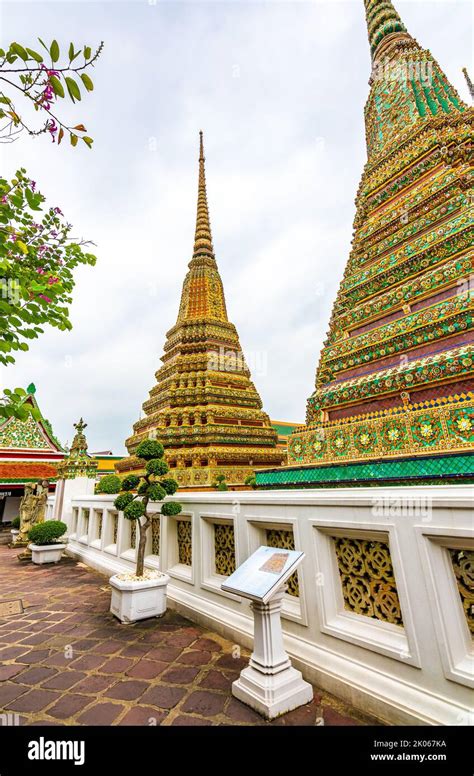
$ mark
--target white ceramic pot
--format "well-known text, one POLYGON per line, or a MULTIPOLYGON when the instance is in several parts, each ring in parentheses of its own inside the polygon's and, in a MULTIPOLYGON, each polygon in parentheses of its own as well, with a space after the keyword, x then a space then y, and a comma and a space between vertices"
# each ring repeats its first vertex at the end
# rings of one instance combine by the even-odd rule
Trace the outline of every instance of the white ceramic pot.
POLYGON ((129 623, 148 618, 163 616, 166 610, 166 593, 169 576, 162 573, 160 577, 136 581, 120 579, 118 574, 111 577, 109 581, 112 591, 110 611, 123 623, 129 623))
POLYGON ((11 529, 11 535, 12 543, 15 543, 16 540, 18 535, 19 535, 19 529, 11 529))
POLYGON ((32 562, 40 565, 48 563, 56 563, 60 561, 63 552, 66 547, 66 544, 61 543, 46 545, 39 545, 32 543, 27 546, 32 551, 32 562))

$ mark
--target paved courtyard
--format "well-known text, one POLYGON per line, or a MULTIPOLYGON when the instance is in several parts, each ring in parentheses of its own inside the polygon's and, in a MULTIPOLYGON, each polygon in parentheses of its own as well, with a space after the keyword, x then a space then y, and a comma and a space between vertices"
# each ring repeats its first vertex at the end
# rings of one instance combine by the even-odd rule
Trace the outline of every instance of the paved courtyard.
POLYGON ((10 550, 4 544, 0 549, 0 602, 21 598, 24 613, 0 617, 0 713, 14 715, 22 725, 296 725, 364 725, 378 723, 315 688, 314 701, 269 723, 231 696, 231 684, 248 661, 249 651, 242 649, 240 658, 233 656, 234 644, 170 611, 162 618, 127 626, 119 624, 108 611, 110 598, 107 578, 68 558, 53 566, 22 564, 17 560, 18 550, 10 550))

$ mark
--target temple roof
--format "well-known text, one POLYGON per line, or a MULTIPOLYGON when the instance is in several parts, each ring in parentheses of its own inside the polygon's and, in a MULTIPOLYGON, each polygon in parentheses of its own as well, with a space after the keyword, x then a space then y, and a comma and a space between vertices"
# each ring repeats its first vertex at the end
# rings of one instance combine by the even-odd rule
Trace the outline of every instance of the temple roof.
POLYGON ((0 423, 0 456, 5 458, 9 451, 23 451, 43 453, 49 452, 63 454, 64 450, 61 444, 54 434, 51 424, 42 414, 35 396, 35 388, 32 383, 28 390, 28 396, 24 403, 32 406, 36 411, 36 419, 31 415, 24 421, 11 417, 0 423))

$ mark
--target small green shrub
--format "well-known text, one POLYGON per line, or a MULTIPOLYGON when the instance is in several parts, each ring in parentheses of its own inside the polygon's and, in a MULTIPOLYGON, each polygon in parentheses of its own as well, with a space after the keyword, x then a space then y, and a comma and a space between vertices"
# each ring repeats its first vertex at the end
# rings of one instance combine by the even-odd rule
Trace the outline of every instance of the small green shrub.
POLYGON ((38 545, 47 545, 60 543, 58 540, 67 532, 67 526, 63 521, 48 520, 34 525, 29 532, 28 536, 31 542, 38 545))
POLYGON ((164 454, 164 448, 162 444, 154 440, 144 440, 139 444, 135 453, 137 457, 148 461, 149 460, 162 458, 164 454))
POLYGON ((11 522, 11 528, 17 530, 21 529, 20 528, 21 520, 20 521, 20 516, 16 516, 11 522))
POLYGON ((145 508, 144 504, 140 501, 133 501, 125 507, 124 512, 125 517, 131 520, 135 520, 141 517, 145 514, 145 508))
POLYGON ((139 476, 133 475, 128 475, 122 480, 121 485, 121 489, 127 491, 134 490, 138 487, 140 480, 139 476))
POLYGON ((148 474, 152 474, 157 476, 161 476, 167 474, 169 470, 168 464, 164 460, 160 459, 153 459, 148 461, 145 468, 148 474))
POLYGON ((181 504, 174 502, 165 502, 161 508, 161 513, 166 516, 174 516, 180 513, 182 509, 181 504))
POLYGON ((134 498, 132 494, 128 492, 119 494, 114 501, 114 505, 118 511, 124 511, 127 506, 132 503, 134 498))
POLYGON ((108 474, 101 478, 98 483, 96 487, 96 492, 100 494, 115 494, 122 490, 122 482, 119 476, 114 474, 108 474))

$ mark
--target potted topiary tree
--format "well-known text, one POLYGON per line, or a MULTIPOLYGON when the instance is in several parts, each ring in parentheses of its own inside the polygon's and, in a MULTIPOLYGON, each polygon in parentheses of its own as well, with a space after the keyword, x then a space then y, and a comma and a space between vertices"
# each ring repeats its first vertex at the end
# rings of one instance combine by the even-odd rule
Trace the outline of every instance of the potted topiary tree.
POLYGON ((14 543, 19 533, 20 525, 21 519, 20 521, 20 516, 16 516, 11 522, 11 533, 12 543, 14 543))
POLYGON ((112 588, 111 611, 122 623, 128 623, 147 618, 164 615, 166 608, 166 588, 169 581, 168 575, 156 570, 145 570, 144 564, 147 535, 153 519, 160 519, 160 514, 168 516, 180 514, 182 507, 178 502, 163 502, 159 513, 151 513, 148 509, 149 502, 162 502, 166 496, 176 493, 178 485, 174 479, 164 477, 170 469, 163 459, 164 449, 160 442, 147 439, 139 444, 135 454, 141 461, 145 472, 142 476, 128 475, 122 479, 119 488, 120 492, 114 502, 115 507, 124 514, 125 518, 137 522, 139 540, 138 544, 135 573, 119 573, 110 578, 110 584, 112 588))
POLYGON ((28 534, 31 543, 27 546, 32 554, 32 561, 36 564, 57 563, 61 558, 62 553, 67 544, 59 540, 67 532, 67 526, 63 521, 48 520, 32 526, 28 534))

